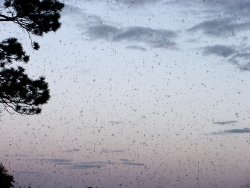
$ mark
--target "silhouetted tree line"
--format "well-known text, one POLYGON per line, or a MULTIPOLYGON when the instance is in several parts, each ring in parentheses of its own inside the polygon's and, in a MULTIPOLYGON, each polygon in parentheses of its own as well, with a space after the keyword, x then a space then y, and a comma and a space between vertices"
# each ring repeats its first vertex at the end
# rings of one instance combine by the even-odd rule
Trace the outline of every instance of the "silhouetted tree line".
MULTIPOLYGON (((23 66, 17 65, 15 63, 20 62, 25 64, 29 62, 29 57, 24 50, 21 43, 19 42, 17 38, 8 38, 0 42, 0 103, 5 110, 12 110, 20 114, 24 114, 28 115, 39 114, 41 111, 41 105, 46 104, 50 97, 48 85, 43 76, 37 79, 32 79, 27 75, 23 66)), ((28 35, 34 50, 38 50, 40 47, 37 42, 33 42, 31 37, 32 35, 41 36, 51 31, 55 32, 60 28, 61 24, 59 21, 61 12, 64 6, 64 4, 56 0, 4 0, 2 6, 0 3, 0 23, 10 23, 18 25, 22 29, 26 31, 28 35)), ((8 188, 13 187, 14 180, 13 176, 8 174, 8 172, 2 164, 0 164, 0 188, 8 188)))
POLYGON ((0 165, 0 187, 3 188, 8 188, 13 187, 14 179, 12 175, 8 174, 8 172, 2 164, 1 162, 0 165))

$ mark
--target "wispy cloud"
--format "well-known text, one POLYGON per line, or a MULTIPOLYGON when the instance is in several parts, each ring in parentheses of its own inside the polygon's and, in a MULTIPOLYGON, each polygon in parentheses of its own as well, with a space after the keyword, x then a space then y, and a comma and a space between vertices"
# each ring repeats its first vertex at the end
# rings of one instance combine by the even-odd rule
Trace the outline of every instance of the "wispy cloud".
POLYGON ((105 24, 101 24, 103 25, 97 25, 89 27, 88 32, 89 36, 93 39, 100 39, 115 42, 120 42, 139 43, 143 43, 149 45, 150 47, 157 48, 176 48, 176 44, 173 40, 177 38, 177 33, 173 31, 169 30, 161 29, 155 29, 148 27, 141 27, 137 26, 131 27, 120 28, 113 26, 105 24))
POLYGON ((63 9, 62 15, 67 15, 65 16, 69 15, 71 16, 75 15, 80 16, 80 15, 84 15, 83 10, 81 8, 74 6, 70 4, 68 4, 66 3, 63 9))
POLYGON ((75 148, 73 149, 66 150, 63 152, 70 153, 75 153, 80 151, 80 149, 75 148))
POLYGON ((123 153, 125 151, 123 150, 112 150, 104 149, 100 152, 103 153, 123 153))
POLYGON ((122 124, 124 123, 121 121, 111 121, 109 122, 113 125, 117 125, 122 124))
POLYGON ((41 175, 42 173, 41 172, 29 171, 19 171, 14 174, 18 175, 22 174, 29 175, 33 175, 31 176, 37 175, 41 175))
POLYGON ((72 169, 83 169, 81 170, 92 168, 99 168, 103 167, 107 165, 112 165, 116 163, 110 162, 82 162, 80 163, 76 163, 69 167, 72 169))
POLYGON ((136 50, 143 51, 147 51, 147 49, 143 47, 136 45, 130 45, 126 47, 127 49, 136 50))
POLYGON ((163 0, 117 0, 117 2, 119 2, 132 5, 137 5, 148 4, 157 3, 163 0))
POLYGON ((55 165, 64 166, 67 168, 72 169, 83 169, 96 168, 100 168, 106 166, 106 165, 115 164, 114 162, 107 161, 101 162, 103 161, 86 162, 76 162, 72 160, 64 159, 46 159, 41 161, 44 163, 50 163, 55 165))
POLYGON ((245 71, 249 71, 250 69, 250 53, 246 52, 241 52, 243 53, 239 53, 235 55, 229 59, 229 62, 232 63, 238 67, 239 67, 240 70, 245 71))
POLYGON ((213 122, 213 124, 224 125, 234 124, 238 122, 233 120, 231 121, 221 121, 213 122))
MULTIPOLYGON (((132 6, 140 6, 150 4, 154 4, 165 1, 163 0, 117 0, 113 1, 107 1, 107 3, 112 4, 122 4, 132 6)), ((95 1, 93 2, 105 2, 102 0, 84 0, 86 1, 91 2, 95 1)))
POLYGON ((216 135, 227 134, 239 134, 250 133, 250 129, 248 128, 244 128, 242 129, 230 129, 218 132, 213 132, 212 134, 216 135))
POLYGON ((42 162, 55 164, 56 165, 71 165, 73 163, 72 160, 62 159, 44 159, 46 160, 42 160, 42 162))
POLYGON ((88 29, 88 34, 94 39, 100 39, 113 40, 114 37, 119 33, 120 33, 120 29, 117 28, 113 26, 104 24, 99 25, 93 26, 88 29))
POLYGON ((244 71, 250 71, 250 58, 249 47, 245 48, 244 46, 236 46, 218 45, 214 45, 212 46, 208 46, 203 48, 203 55, 214 55, 219 56, 224 58, 230 63, 236 66, 239 70, 244 71))
POLYGON ((119 160, 123 163, 122 164, 126 165, 137 166, 144 166, 144 164, 143 163, 139 163, 125 159, 124 159, 119 160))
MULTIPOLYGON (((112 165, 119 164, 114 162, 108 161, 99 161, 81 162, 77 162, 72 160, 64 159, 44 159, 40 161, 42 162, 60 166, 64 166, 65 168, 72 169, 80 169, 84 170, 85 169, 96 168, 100 168, 104 167, 108 165, 112 165)), ((126 159, 121 159, 120 161, 123 165, 136 166, 144 166, 144 164, 142 163, 140 163, 126 159)), ((105 150, 101 152, 105 152, 110 153, 110 152, 115 153, 121 153, 124 151, 122 150, 105 150)))
POLYGON ((237 17, 239 16, 244 17, 249 17, 250 15, 250 1, 248 0, 236 0, 238 1, 232 0, 219 0, 221 1, 215 0, 205 0, 207 1, 203 1, 206 5, 210 5, 211 8, 218 7, 216 8, 220 8, 220 10, 229 15, 231 15, 237 17))
POLYGON ((250 22, 244 22, 236 20, 230 17, 226 18, 219 18, 211 20, 206 20, 200 23, 195 25, 188 30, 189 31, 193 32, 197 31, 201 31, 205 34, 218 37, 228 37, 236 35, 237 32, 243 31, 249 29, 250 29, 250 22))
POLYGON ((230 46, 222 45, 212 45, 214 46, 209 46, 204 48, 203 50, 203 54, 206 55, 214 55, 221 56, 225 58, 230 56, 234 54, 236 52, 235 49, 230 46))

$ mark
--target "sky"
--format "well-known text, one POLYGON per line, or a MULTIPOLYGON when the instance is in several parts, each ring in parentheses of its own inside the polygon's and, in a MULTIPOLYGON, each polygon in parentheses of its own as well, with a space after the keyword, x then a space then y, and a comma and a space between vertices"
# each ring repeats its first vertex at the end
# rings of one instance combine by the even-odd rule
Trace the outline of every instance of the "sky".
POLYGON ((6 24, 0 30, 0 40, 15 35, 24 45, 25 49, 31 56, 30 64, 25 65, 27 72, 35 78, 41 75, 45 76, 50 86, 51 96, 50 102, 42 107, 42 114, 35 116, 23 116, 2 111, 0 118, 0 159, 16 179, 16 186, 48 187, 113 187, 150 188, 154 187, 171 188, 226 187, 231 188, 240 187, 245 188, 250 186, 249 138, 250 133, 249 98, 250 88, 248 84, 250 80, 250 45, 248 37, 250 33, 250 0, 108 0, 64 0, 65 7, 62 13, 62 28, 55 33, 50 33, 41 38, 34 37, 42 47, 38 52, 31 49, 27 34, 14 25, 6 24))

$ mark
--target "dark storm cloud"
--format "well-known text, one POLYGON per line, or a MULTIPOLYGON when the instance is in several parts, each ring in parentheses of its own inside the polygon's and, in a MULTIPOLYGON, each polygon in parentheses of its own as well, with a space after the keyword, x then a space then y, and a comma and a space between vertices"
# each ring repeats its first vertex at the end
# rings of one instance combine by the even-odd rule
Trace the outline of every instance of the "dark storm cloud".
POLYGON ((123 163, 122 164, 126 165, 137 166, 144 166, 144 164, 143 163, 139 163, 125 159, 124 159, 119 160, 123 163))
POLYGON ((215 55, 225 57, 225 58, 230 56, 234 54, 235 53, 235 49, 229 46, 221 45, 215 45, 213 46, 209 46, 204 48, 203 50, 203 54, 206 55, 215 55))
POLYGON ((116 42, 121 42, 123 41, 135 43, 143 43, 148 45, 154 48, 172 48, 176 46, 175 42, 173 41, 177 36, 178 35, 174 32, 169 30, 161 29, 155 29, 148 27, 142 27, 134 26, 136 27, 119 28, 112 26, 104 24, 103 25, 99 25, 93 26, 88 28, 88 34, 94 39, 101 39, 116 42))
POLYGON ((234 124, 238 122, 233 120, 231 121, 221 121, 213 122, 213 124, 224 125, 234 124))
POLYGON ((213 134, 215 135, 226 134, 241 134, 250 133, 250 129, 248 128, 243 128, 241 129, 231 129, 218 132, 214 132, 213 134))

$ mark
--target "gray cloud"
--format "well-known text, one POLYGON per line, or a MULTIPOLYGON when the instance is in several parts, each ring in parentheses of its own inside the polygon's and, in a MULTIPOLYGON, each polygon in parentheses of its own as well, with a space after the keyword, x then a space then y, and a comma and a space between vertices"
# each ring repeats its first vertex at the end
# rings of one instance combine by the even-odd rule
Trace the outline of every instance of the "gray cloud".
POLYGON ((123 153, 125 151, 123 150, 110 150, 104 149, 100 152, 103 153, 123 153))
MULTIPOLYGON (((110 1, 106 1, 106 3, 113 4, 122 4, 130 6, 140 6, 150 4, 155 4, 163 1, 165 0, 112 0, 110 1)), ((101 0, 86 0, 84 1, 93 2, 93 1, 100 2, 104 2, 101 0)))
POLYGON ((204 48, 203 51, 204 53, 202 54, 207 55, 215 55, 225 57, 225 58, 230 56, 234 54, 235 53, 235 49, 229 46, 221 45, 216 45, 212 46, 209 46, 204 48))
POLYGON ((240 22, 230 17, 231 18, 219 18, 211 20, 207 20, 200 23, 190 28, 188 31, 194 32, 195 31, 201 31, 206 34, 213 36, 222 37, 226 37, 233 36, 238 32, 245 30, 250 29, 250 22, 240 22))
POLYGON ((69 4, 65 4, 65 5, 62 12, 63 15, 79 15, 77 16, 81 15, 85 15, 83 13, 83 10, 80 8, 69 4))
POLYGON ((243 71, 250 71, 250 63, 246 63, 248 64, 240 65, 239 68, 242 72, 243 71))
POLYGON ((115 42, 116 41, 120 41, 123 40, 132 41, 143 42, 148 44, 153 47, 160 48, 167 48, 175 45, 175 43, 171 41, 172 39, 176 37, 176 33, 172 31, 160 29, 156 30, 151 28, 145 27, 129 27, 114 37, 115 42))
POLYGON ((65 166, 70 169, 83 169, 96 168, 100 168, 106 166, 106 165, 115 164, 115 163, 109 161, 107 162, 102 162, 98 161, 94 162, 75 162, 71 160, 63 159, 44 159, 46 160, 42 160, 42 162, 49 163, 56 165, 65 166))
POLYGON ((122 124, 124 123, 121 121, 111 121, 109 122, 113 125, 117 125, 122 124))
MULTIPOLYGON (((236 14, 246 15, 250 15, 250 0, 110 0, 106 1, 100 0, 84 0, 86 2, 104 2, 108 4, 122 4, 132 6, 136 6, 134 7, 145 5, 149 5, 161 3, 168 5, 175 4, 179 4, 193 6, 198 4, 201 5, 206 6, 211 9, 221 9, 219 10, 224 12, 222 13, 227 13, 232 15, 232 11, 234 16, 236 14)), ((78 0, 78 1, 82 1, 83 0, 78 0)))
MULTIPOLYGON (((202 6, 203 14, 210 18, 209 19, 195 25, 188 30, 191 31, 201 31, 206 34, 211 36, 224 37, 228 37, 233 36, 242 31, 249 30, 250 28, 250 24, 249 20, 250 16, 250 0, 186 0, 193 6, 202 6)), ((180 0, 176 0, 180 4, 186 4, 186 1, 180 0)))
POLYGON ((41 172, 29 171, 19 171, 14 174, 18 175, 16 174, 20 175, 21 174, 30 175, 41 175, 42 173, 41 172))
POLYGON ((143 4, 156 3, 161 1, 163 0, 117 0, 117 2, 121 2, 126 4, 130 4, 139 5, 143 4))
POLYGON ((43 161, 43 162, 56 164, 57 165, 71 165, 72 163, 72 161, 71 160, 61 159, 46 159, 41 161, 43 161))
POLYGON ((85 170, 83 169, 96 168, 100 168, 105 166, 108 165, 112 164, 112 165, 116 163, 110 162, 82 162, 80 163, 76 163, 74 164, 69 168, 74 169, 81 169, 85 170))
POLYGON ((229 14, 227 15, 238 16, 244 16, 249 17, 250 15, 250 1, 248 0, 219 0, 221 1, 215 0, 205 0, 205 3, 212 6, 213 7, 215 6, 220 8, 225 11, 223 12, 229 14))
MULTIPOLYGON (((95 168, 99 168, 103 167, 107 165, 113 165, 117 163, 115 163, 110 161, 106 161, 102 162, 103 161, 85 162, 75 162, 71 160, 63 159, 47 159, 41 161, 45 163, 50 163, 56 165, 65 166, 70 169, 83 169, 95 168)), ((126 159, 122 159, 120 160, 123 165, 136 166, 145 166, 143 165, 145 164, 132 161, 126 159)), ((123 152, 123 150, 106 150, 108 152, 123 152)), ((105 152, 105 150, 103 151, 105 152)))
POLYGON ((203 48, 203 54, 206 55, 215 55, 220 56, 226 58, 228 62, 234 65, 239 69, 242 71, 250 71, 250 54, 249 52, 250 48, 244 44, 241 46, 236 46, 218 45, 210 46, 203 48))
POLYGON ((244 128, 242 129, 235 129, 225 130, 224 133, 250 133, 250 129, 248 128, 244 128))
POLYGON ((233 120, 231 121, 221 121, 213 122, 213 124, 223 125, 234 124, 238 122, 233 120))
POLYGON ((112 26, 104 24, 103 25, 99 25, 90 27, 89 26, 88 33, 93 39, 101 39, 115 42, 119 42, 123 41, 137 43, 143 43, 148 45, 154 48, 173 48, 177 45, 173 41, 177 36, 178 35, 174 32, 169 30, 159 29, 154 29, 147 27, 135 27, 119 28, 112 26))
POLYGON ((99 164, 85 163, 87 164, 76 164, 70 167, 72 169, 81 169, 84 170, 82 169, 96 168, 100 168, 103 166, 99 164))
POLYGON ((81 151, 79 149, 75 148, 73 149, 66 150, 63 152, 70 153, 75 153, 81 151))
POLYGON ((207 9, 212 10, 216 10, 214 11, 220 12, 220 15, 224 15, 236 17, 240 16, 249 17, 250 15, 250 0, 168 0, 168 2, 175 2, 181 4, 188 4, 191 6, 197 6, 197 4, 200 5, 207 7, 207 9))
POLYGON ((124 159, 119 160, 123 163, 122 164, 126 165, 137 166, 144 166, 144 164, 143 163, 139 163, 125 159, 124 159))
POLYGON ((104 25, 100 25, 94 26, 89 28, 88 31, 89 35, 93 38, 100 39, 113 40, 114 36, 118 34, 120 32, 118 28, 108 25, 102 24, 104 25))
POLYGON ((215 135, 226 134, 239 134, 250 133, 250 129, 248 128, 244 128, 242 129, 231 129, 218 132, 214 132, 213 134, 215 135))
POLYGON ((240 70, 245 71, 249 71, 250 69, 250 53, 247 52, 243 53, 245 52, 241 53, 235 55, 229 59, 229 62, 237 66, 240 70))
POLYGON ((147 49, 143 47, 136 45, 130 45, 125 48, 135 50, 143 51, 147 51, 147 49))

